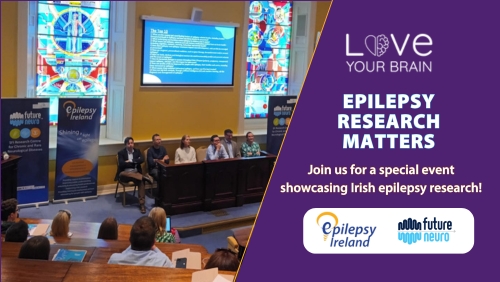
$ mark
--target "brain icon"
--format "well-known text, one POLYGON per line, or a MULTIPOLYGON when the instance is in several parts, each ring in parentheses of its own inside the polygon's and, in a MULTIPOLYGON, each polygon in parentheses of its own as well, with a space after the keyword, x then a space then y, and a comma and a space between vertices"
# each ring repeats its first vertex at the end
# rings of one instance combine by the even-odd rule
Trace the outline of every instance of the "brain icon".
POLYGON ((387 50, 389 46, 389 42, 388 38, 385 35, 381 34, 383 35, 378 35, 376 39, 377 44, 376 51, 376 55, 379 57, 383 55, 387 50))

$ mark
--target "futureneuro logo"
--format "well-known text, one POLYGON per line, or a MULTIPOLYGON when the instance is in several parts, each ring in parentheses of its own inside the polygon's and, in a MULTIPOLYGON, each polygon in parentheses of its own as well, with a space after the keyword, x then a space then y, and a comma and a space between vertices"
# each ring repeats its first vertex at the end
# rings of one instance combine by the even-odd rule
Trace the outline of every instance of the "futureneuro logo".
MULTIPOLYGON (((357 72, 359 73, 366 72, 370 73, 375 72, 387 72, 395 73, 432 72, 432 61, 410 61, 404 60, 394 61, 386 61, 378 60, 374 61, 366 60, 360 60, 358 61, 346 61, 349 72, 357 72)), ((365 46, 369 53, 378 58, 382 57, 386 53, 394 48, 399 57, 403 57, 411 36, 408 33, 404 39, 398 38, 393 34, 390 34, 390 38, 383 33, 378 35, 367 35, 364 40, 365 46)), ((432 50, 425 46, 432 46, 433 42, 431 37, 427 34, 422 33, 414 36, 411 45, 414 54, 420 57, 426 57, 432 54, 432 50)), ((362 57, 366 54, 362 52, 352 52, 350 44, 350 34, 346 34, 346 57, 362 57)), ((358 42, 363 39, 356 38, 354 42, 358 42)), ((359 48, 359 44, 355 44, 359 48)), ((408 50, 406 53, 412 52, 408 50)))
POLYGON ((284 105, 280 106, 279 105, 275 107, 274 106, 273 112, 274 116, 289 115, 291 115, 292 111, 292 107, 284 105))
POLYGON ((40 120, 42 119, 41 115, 43 114, 39 113, 30 111, 26 111, 23 113, 17 112, 10 114, 9 118, 10 124, 16 127, 17 127, 24 124, 27 125, 35 125, 40 124, 40 120))
POLYGON ((339 248, 364 247, 369 247, 371 237, 372 237, 376 230, 377 226, 360 226, 352 225, 349 223, 343 223, 340 227, 339 220, 336 214, 327 211, 317 215, 316 222, 320 228, 323 235, 323 241, 326 241, 331 234, 330 244, 329 242, 330 247, 339 248))
POLYGON ((68 118, 71 120, 92 120, 95 113, 96 113, 97 109, 98 108, 93 108, 77 107, 76 103, 73 101, 67 101, 63 104, 63 108, 64 108, 68 118))
POLYGON ((424 217, 422 221, 418 221, 415 219, 409 218, 402 221, 398 223, 398 240, 411 245, 421 241, 428 243, 448 243, 451 239, 451 234, 456 232, 452 227, 452 221, 448 220, 443 221, 439 220, 435 217, 432 219, 428 219, 428 217, 424 217))
POLYGON ((16 127, 21 125, 24 124, 24 115, 22 113, 16 112, 11 114, 10 115, 10 119, 9 117, 10 123, 11 125, 16 126, 16 127))

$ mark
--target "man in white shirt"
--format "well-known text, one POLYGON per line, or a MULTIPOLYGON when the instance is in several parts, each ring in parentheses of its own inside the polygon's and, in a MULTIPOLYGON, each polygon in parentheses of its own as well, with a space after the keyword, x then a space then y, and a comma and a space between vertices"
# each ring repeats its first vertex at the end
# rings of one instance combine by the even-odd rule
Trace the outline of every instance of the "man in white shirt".
POLYGON ((228 159, 229 157, 225 149, 222 145, 220 139, 217 135, 213 135, 210 140, 212 145, 208 146, 205 160, 213 160, 224 159, 228 159))
POLYGON ((174 265, 168 257, 155 246, 155 240, 156 228, 154 220, 147 216, 143 216, 136 221, 131 229, 129 241, 130 241, 131 245, 121 253, 112 254, 107 264, 120 264, 133 265, 150 266, 174 268, 174 265))
POLYGON ((237 143, 234 141, 232 141, 233 133, 231 129, 226 129, 224 132, 224 138, 221 142, 229 157, 230 158, 237 158, 241 157, 240 152, 240 151, 237 147, 237 143))

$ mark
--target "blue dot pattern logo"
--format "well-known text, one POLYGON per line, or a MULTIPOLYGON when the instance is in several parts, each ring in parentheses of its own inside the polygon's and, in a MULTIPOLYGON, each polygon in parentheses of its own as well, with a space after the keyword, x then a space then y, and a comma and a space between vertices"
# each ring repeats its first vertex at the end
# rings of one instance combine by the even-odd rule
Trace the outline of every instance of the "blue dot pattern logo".
POLYGON ((24 128, 22 129, 20 134, 22 138, 26 139, 30 137, 31 135, 31 130, 27 128, 24 128))

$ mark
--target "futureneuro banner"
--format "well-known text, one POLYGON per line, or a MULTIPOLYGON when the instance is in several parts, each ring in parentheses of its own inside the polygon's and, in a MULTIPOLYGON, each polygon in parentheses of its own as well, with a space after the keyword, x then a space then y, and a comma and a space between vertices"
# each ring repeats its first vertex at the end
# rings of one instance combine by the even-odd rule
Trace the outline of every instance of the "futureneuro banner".
POLYGON ((54 200, 64 200, 78 198, 94 197, 97 196, 97 180, 99 139, 100 131, 100 115, 102 99, 98 98, 84 98, 76 99, 60 98, 59 103, 57 142, 56 175, 55 183, 54 200))
POLYGON ((267 126, 267 138, 266 151, 272 154, 277 155, 279 151, 284 137, 292 116, 297 98, 296 96, 269 96, 269 112, 267 126))
MULTIPOLYGON (((1 144, 2 152, 6 152, 10 155, 20 156, 21 158, 18 164, 17 175, 17 200, 20 205, 48 203, 49 145, 49 99, 24 99, 10 98, 1 100, 2 140, 1 144)), ((2 177, 8 177, 3 174, 2 177)))
MULTIPOLYGON (((500 252, 500 244, 495 243, 500 230, 498 204, 500 197, 499 163, 500 153, 500 92, 499 88, 500 70, 500 5, 499 1, 367 0, 336 0, 331 2, 327 17, 275 167, 260 208, 236 278, 236 282, 276 281, 500 281, 497 256, 500 252)), ((312 34, 308 39, 311 44, 315 38, 312 34)))

